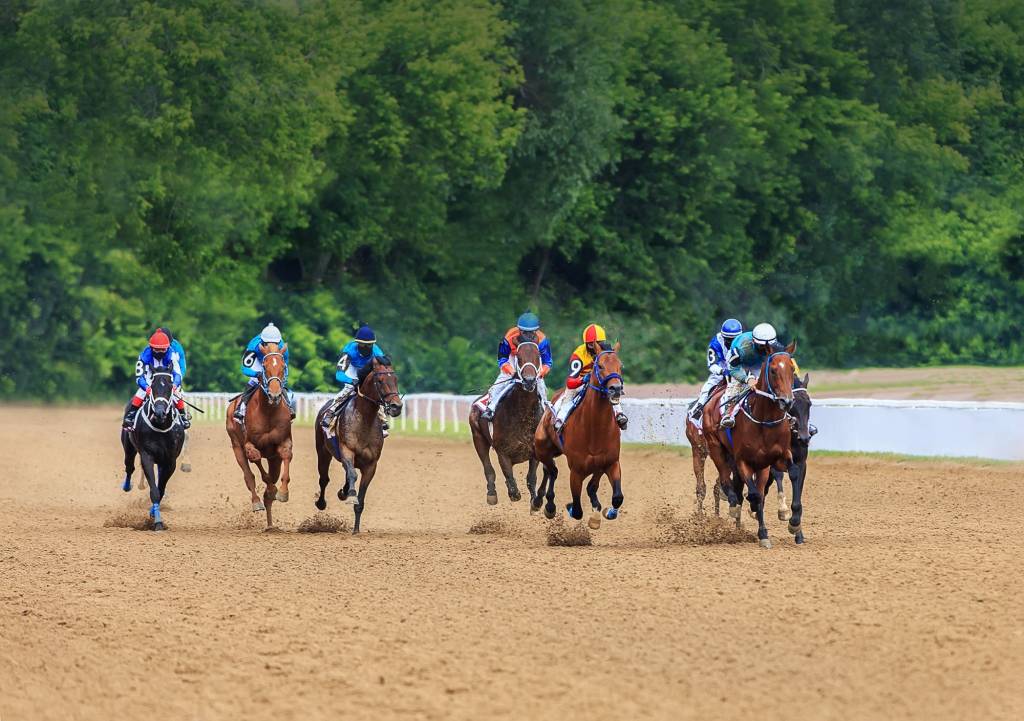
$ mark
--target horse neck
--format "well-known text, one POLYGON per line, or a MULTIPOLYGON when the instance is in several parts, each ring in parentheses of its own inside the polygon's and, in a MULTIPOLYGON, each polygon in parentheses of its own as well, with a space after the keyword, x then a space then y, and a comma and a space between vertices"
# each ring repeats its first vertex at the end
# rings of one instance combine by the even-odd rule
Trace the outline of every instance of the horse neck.
MULTIPOLYGON (((755 393, 751 395, 749 403, 752 415, 759 420, 768 421, 773 421, 784 417, 786 412, 778 407, 775 401, 755 393)), ((769 355, 762 364, 761 371, 756 387, 760 391, 774 395, 768 384, 768 375, 770 371, 768 364, 771 355, 769 355)))
POLYGON ((287 409, 287 405, 282 393, 282 397, 276 406, 271 404, 270 399, 268 394, 261 385, 257 390, 250 402, 250 407, 254 408, 253 415, 258 418, 262 417, 266 418, 268 426, 275 413, 280 415, 282 408, 287 409))
POLYGON ((357 393, 354 405, 355 411, 359 417, 363 419, 363 425, 371 426, 377 417, 379 405, 370 399, 369 394, 372 388, 372 371, 357 387, 357 393))
POLYGON ((579 411, 581 416, 580 422, 585 425, 587 444, 588 448, 602 447, 607 437, 608 428, 613 425, 617 429, 611 409, 611 404, 606 395, 595 388, 590 386, 579 411))

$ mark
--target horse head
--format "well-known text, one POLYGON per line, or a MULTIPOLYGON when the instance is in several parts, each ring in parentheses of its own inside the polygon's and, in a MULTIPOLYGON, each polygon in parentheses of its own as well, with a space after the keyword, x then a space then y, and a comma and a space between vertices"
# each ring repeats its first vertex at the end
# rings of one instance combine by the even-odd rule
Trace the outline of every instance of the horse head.
POLYGON ((521 340, 516 350, 515 358, 516 374, 525 390, 533 392, 536 388, 541 366, 541 360, 539 346, 534 339, 521 340))
POLYGON ((170 413, 173 403, 173 392, 174 388, 173 375, 170 370, 156 369, 151 374, 149 390, 149 400, 152 408, 153 418, 158 422, 164 422, 170 413))
POLYGON ((403 405, 401 396, 399 392, 397 376, 393 369, 391 359, 386 356, 373 358, 373 362, 361 369, 359 376, 360 392, 363 396, 376 403, 385 410, 387 414, 393 417, 398 417, 401 413, 403 405))
POLYGON ((815 432, 810 424, 810 413, 812 401, 808 391, 809 383, 809 374, 805 374, 803 378, 796 377, 794 383, 794 400, 789 412, 793 419, 794 430, 802 443, 808 443, 815 432))
POLYGON ((766 394, 783 410, 788 410, 792 407, 794 400, 794 384, 795 370, 792 355, 796 348, 795 340, 783 351, 772 353, 766 358, 764 367, 758 385, 765 387, 759 389, 766 394))
POLYGON ((285 387, 287 374, 287 366, 284 355, 287 350, 287 344, 279 345, 275 343, 265 343, 260 343, 259 350, 263 356, 261 376, 261 385, 269 400, 272 405, 277 405, 282 399, 285 387))
POLYGON ((606 395, 613 404, 618 404, 624 391, 621 360, 618 355, 621 344, 617 343, 612 347, 605 344, 600 352, 595 357, 593 365, 593 373, 597 388, 606 395))

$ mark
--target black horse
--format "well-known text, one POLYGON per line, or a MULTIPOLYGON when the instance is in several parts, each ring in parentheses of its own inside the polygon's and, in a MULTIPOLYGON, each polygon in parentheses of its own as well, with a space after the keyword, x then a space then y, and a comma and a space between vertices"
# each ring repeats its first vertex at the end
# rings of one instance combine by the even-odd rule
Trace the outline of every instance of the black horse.
POLYGON ((131 430, 122 429, 121 440, 125 455, 125 478, 121 489, 127 492, 131 490, 131 479, 134 469, 136 453, 140 458, 142 469, 148 484, 152 505, 150 511, 154 530, 165 530, 159 509, 169 480, 176 468, 178 457, 183 447, 185 432, 180 416, 174 406, 173 391, 174 387, 172 373, 168 370, 154 370, 151 375, 149 392, 131 430))
MULTIPOLYGON (((818 431, 810 422, 810 411, 812 404, 808 389, 809 383, 809 374, 805 374, 803 378, 794 377, 794 402, 788 413, 794 418, 793 424, 791 448, 793 461, 788 470, 792 485, 792 515, 789 521, 788 529, 797 544, 805 543, 801 526, 802 514, 802 495, 806 473, 806 465, 811 437, 818 431)), ((772 479, 778 486, 781 492, 784 472, 772 469, 772 479)))

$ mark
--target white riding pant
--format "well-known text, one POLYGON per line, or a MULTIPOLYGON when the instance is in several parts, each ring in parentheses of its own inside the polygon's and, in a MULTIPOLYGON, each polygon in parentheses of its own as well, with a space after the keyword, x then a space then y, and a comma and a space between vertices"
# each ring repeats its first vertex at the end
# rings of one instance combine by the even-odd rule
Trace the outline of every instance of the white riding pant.
POLYGON ((724 378, 724 374, 717 372, 713 372, 709 377, 702 388, 698 397, 698 403, 702 406, 707 403, 712 392, 724 378))
MULTIPOLYGON (((515 376, 502 371, 490 388, 487 393, 488 400, 487 407, 493 411, 497 406, 500 401, 511 389, 515 384, 514 382, 515 376)), ((543 378, 538 376, 535 390, 543 403, 547 403, 547 392, 546 385, 543 378)))

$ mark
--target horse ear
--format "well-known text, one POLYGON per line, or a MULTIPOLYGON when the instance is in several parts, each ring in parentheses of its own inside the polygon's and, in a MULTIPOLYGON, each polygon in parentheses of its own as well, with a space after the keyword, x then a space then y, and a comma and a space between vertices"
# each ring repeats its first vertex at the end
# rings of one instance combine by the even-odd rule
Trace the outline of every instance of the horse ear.
POLYGON ((613 350, 617 353, 619 352, 621 347, 621 343, 617 340, 613 347, 613 350))
POLYGON ((261 341, 258 347, 261 353, 265 354, 267 349, 267 345, 266 343, 261 341))
POLYGON ((809 373, 805 373, 803 380, 804 387, 807 388, 809 387, 809 373))

